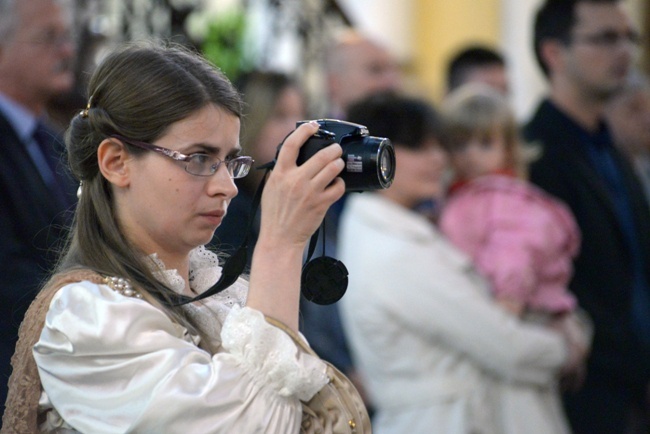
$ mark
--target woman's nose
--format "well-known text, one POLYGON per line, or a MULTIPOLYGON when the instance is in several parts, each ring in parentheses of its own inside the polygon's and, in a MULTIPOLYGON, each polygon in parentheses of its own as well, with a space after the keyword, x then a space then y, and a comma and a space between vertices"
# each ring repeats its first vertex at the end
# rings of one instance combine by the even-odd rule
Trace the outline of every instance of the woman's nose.
POLYGON ((217 171, 209 178, 208 185, 208 193, 212 196, 221 194, 231 199, 237 195, 238 189, 225 164, 221 164, 217 169, 217 171))

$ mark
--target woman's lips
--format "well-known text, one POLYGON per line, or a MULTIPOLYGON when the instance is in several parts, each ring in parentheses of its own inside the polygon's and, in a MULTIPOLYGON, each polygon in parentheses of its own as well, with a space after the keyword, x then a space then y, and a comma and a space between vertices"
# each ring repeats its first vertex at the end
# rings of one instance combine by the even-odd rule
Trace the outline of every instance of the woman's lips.
POLYGON ((224 215, 225 217, 226 212, 222 210, 218 210, 209 212, 203 213, 199 215, 204 218, 210 222, 212 224, 218 225, 222 222, 224 215))

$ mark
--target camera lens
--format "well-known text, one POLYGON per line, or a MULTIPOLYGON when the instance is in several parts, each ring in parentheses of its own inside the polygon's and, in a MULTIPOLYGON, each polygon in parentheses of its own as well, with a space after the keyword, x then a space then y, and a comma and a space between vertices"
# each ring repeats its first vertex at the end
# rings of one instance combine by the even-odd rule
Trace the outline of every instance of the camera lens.
POLYGON ((378 171, 378 176, 382 188, 388 188, 392 183, 395 173, 395 159, 394 148, 391 146, 386 146, 384 141, 380 146, 378 152, 378 163, 377 167, 378 171))
MULTIPOLYGON (((394 147, 388 138, 369 136, 367 128, 362 125, 331 119, 320 119, 319 123, 321 128, 313 137, 309 138, 301 148, 297 160, 297 164, 302 164, 319 151, 330 144, 339 141, 343 151, 342 158, 345 163, 345 168, 340 176, 345 181, 346 191, 364 191, 389 188, 394 179, 396 162, 394 147)), ((296 124, 298 126, 307 121, 301 121, 296 124)))
POLYGON ((346 191, 363 191, 388 188, 392 184, 395 170, 395 159, 394 148, 389 139, 369 136, 359 139, 342 141, 343 158, 347 165, 341 176, 346 184, 346 191))

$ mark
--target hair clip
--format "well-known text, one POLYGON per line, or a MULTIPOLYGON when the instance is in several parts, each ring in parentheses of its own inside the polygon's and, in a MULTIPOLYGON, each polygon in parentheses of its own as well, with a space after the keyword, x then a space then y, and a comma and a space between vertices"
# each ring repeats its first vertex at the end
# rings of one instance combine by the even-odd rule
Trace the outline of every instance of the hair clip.
POLYGON ((85 109, 80 112, 79 115, 83 118, 87 118, 90 110, 93 97, 94 96, 90 96, 90 97, 87 104, 85 109))

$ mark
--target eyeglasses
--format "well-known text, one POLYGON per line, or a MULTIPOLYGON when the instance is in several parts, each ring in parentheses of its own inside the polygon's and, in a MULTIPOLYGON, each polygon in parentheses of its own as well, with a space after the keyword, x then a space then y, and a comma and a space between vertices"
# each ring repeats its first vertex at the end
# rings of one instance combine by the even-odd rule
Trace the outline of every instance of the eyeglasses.
POLYGON ((46 48, 59 48, 70 45, 75 46, 77 45, 77 34, 70 31, 65 31, 54 29, 43 29, 43 30, 34 34, 30 37, 16 40, 16 42, 23 44, 29 44, 35 46, 46 48))
POLYGON ((629 31, 621 33, 609 30, 589 35, 574 35, 573 42, 584 43, 604 48, 614 48, 620 43, 628 43, 634 46, 638 46, 643 42, 640 34, 633 31, 629 31))
POLYGON ((112 135, 112 137, 139 148, 156 152, 178 161, 185 162, 185 171, 196 176, 211 176, 215 174, 222 163, 224 163, 231 178, 236 179, 245 177, 249 172, 254 161, 251 157, 245 156, 239 156, 223 160, 206 154, 198 153, 187 155, 165 148, 145 142, 132 140, 119 135, 112 135))

